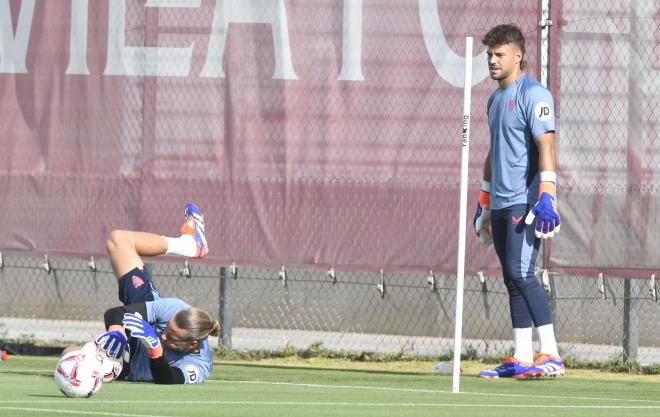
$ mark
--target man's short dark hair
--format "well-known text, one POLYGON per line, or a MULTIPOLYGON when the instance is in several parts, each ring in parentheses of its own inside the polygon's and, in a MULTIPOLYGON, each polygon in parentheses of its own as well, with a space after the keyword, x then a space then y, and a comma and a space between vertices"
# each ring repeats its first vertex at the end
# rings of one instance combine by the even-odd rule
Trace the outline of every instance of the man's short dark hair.
POLYGON ((516 24, 504 24, 493 27, 482 39, 482 43, 489 48, 494 48, 501 45, 514 44, 518 46, 522 53, 523 58, 520 63, 521 69, 526 65, 525 56, 525 39, 521 30, 516 24))

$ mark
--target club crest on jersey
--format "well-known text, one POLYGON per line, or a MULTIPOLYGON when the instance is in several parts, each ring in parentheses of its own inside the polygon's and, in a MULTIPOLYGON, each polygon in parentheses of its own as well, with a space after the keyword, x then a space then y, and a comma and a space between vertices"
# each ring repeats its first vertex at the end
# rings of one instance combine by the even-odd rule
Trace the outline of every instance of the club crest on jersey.
POLYGON ((552 113, 551 108, 549 104, 544 102, 540 102, 535 105, 534 111, 534 115, 537 120, 544 122, 550 120, 552 117, 552 113))
POLYGON ((132 277, 132 283, 135 289, 136 288, 137 288, 143 285, 144 285, 144 281, 139 277, 134 275, 132 277))

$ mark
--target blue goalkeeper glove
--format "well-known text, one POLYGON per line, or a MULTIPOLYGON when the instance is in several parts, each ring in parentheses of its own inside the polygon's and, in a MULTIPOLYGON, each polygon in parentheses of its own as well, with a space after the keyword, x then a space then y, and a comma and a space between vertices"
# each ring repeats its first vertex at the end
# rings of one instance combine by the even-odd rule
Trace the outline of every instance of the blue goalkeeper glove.
MULTIPOLYGON (((118 360, 122 359, 126 362, 128 362, 130 357, 130 348, 126 336, 123 331, 117 330, 110 330, 114 327, 112 325, 108 332, 101 334, 95 341, 97 347, 108 356, 118 360)), ((116 328, 119 328, 118 324, 116 328)))
POLYGON ((145 346, 147 347, 150 358, 154 359, 163 356, 163 349, 158 336, 154 330, 148 322, 142 319, 142 316, 138 313, 124 313, 123 323, 124 327, 131 332, 131 336, 140 339, 145 346))
POLYGON ((482 244, 488 245, 492 244, 492 236, 490 218, 490 183, 486 181, 482 181, 482 190, 480 191, 479 200, 477 204, 475 214, 473 220, 473 225, 478 236, 482 244))
POLYGON ((541 172, 541 182, 539 186, 539 198, 537 202, 532 208, 526 217, 525 221, 527 225, 531 225, 536 217, 535 234, 537 238, 545 239, 554 237, 555 234, 559 233, 560 227, 560 218, 557 207, 555 185, 556 174, 553 172, 541 172), (550 181, 544 181, 544 174, 549 175, 550 181))

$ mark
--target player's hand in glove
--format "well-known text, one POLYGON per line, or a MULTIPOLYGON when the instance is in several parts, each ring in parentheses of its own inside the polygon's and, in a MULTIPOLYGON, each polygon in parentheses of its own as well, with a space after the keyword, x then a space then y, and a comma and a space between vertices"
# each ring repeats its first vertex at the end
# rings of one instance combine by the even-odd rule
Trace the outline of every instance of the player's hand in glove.
POLYGON ((158 336, 154 330, 148 322, 142 319, 142 316, 138 313, 124 313, 123 323, 124 327, 131 332, 131 336, 137 338, 141 339, 142 343, 147 347, 150 358, 155 359, 163 356, 163 349, 158 336))
POLYGON ((490 218, 490 183, 486 181, 483 181, 474 217, 473 223, 476 233, 480 240, 484 245, 488 245, 492 244, 492 236, 490 218))
POLYGON ((557 207, 555 185, 556 176, 555 172, 545 171, 541 173, 541 182, 539 186, 539 198, 536 204, 532 208, 526 217, 525 223, 530 226, 536 217, 535 232, 536 237, 544 239, 551 238, 560 231, 560 218, 557 207))
POLYGON ((97 347, 109 357, 119 360, 123 359, 123 361, 128 362, 130 357, 130 350, 127 338, 120 326, 116 325, 117 326, 111 326, 106 333, 101 334, 95 341, 97 347))

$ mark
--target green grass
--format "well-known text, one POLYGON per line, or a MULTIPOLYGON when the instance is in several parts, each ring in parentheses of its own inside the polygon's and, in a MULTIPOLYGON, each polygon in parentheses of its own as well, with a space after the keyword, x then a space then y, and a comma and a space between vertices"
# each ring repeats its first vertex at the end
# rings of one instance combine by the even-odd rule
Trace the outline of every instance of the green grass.
POLYGON ((499 380, 486 380, 476 377, 481 365, 475 362, 466 362, 466 374, 461 379, 461 394, 453 394, 451 376, 436 375, 430 372, 430 363, 407 363, 398 368, 390 363, 360 365, 339 360, 299 359, 221 363, 217 363, 210 380, 199 386, 159 386, 148 383, 115 382, 104 385, 96 395, 88 399, 71 399, 63 397, 53 382, 52 373, 57 358, 10 356, 8 361, 0 363, 0 416, 183 416, 200 417, 209 416, 296 417, 339 416, 355 417, 374 416, 382 417, 395 416, 528 416, 533 413, 534 417, 587 416, 660 416, 660 376, 606 374, 595 371, 569 371, 564 378, 537 381, 499 380))

